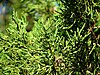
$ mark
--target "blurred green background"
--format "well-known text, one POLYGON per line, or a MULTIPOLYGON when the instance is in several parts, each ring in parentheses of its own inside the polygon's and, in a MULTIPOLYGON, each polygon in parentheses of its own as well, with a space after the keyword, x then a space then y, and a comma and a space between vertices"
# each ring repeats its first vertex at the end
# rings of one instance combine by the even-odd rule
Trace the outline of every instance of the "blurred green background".
POLYGON ((8 25, 9 21, 9 17, 12 12, 12 6, 10 5, 14 4, 14 1, 10 0, 0 0, 0 32, 5 32, 5 30, 8 25))
POLYGON ((10 18, 11 15, 14 8, 15 9, 21 17, 22 14, 23 16, 23 12, 27 14, 27 19, 29 23, 29 24, 26 29, 28 30, 26 31, 30 31, 32 28, 34 24, 34 20, 35 22, 39 17, 44 15, 45 16, 48 18, 48 17, 52 16, 52 15, 56 9, 57 6, 58 8, 58 5, 56 1, 54 0, 48 0, 50 1, 44 0, 28 0, 30 1, 24 0, 25 1, 21 0, 0 0, 0 32, 1 32, 5 33, 5 29, 9 26, 10 18), (34 6, 36 7, 32 8, 34 4, 34 6), (28 2, 25 2, 26 1, 28 2))

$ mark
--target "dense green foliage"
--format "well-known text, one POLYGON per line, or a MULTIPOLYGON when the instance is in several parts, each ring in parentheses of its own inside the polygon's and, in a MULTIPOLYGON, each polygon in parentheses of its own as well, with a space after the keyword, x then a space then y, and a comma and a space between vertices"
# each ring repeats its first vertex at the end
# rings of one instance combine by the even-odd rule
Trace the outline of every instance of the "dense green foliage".
POLYGON ((100 27, 100 4, 99 0, 70 0, 59 0, 55 1, 49 0, 38 0, 34 1, 30 0, 29 1, 25 0, 19 0, 17 1, 19 2, 12 6, 14 7, 13 13, 10 17, 11 21, 8 28, 6 30, 7 34, 0 33, 0 75, 97 75, 100 71, 100 42, 100 37, 99 33, 100 27))

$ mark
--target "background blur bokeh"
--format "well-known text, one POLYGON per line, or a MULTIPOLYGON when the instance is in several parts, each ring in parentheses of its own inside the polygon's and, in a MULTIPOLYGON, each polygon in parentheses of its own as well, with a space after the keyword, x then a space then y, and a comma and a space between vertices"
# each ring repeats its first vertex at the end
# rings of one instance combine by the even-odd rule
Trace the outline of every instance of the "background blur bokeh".
POLYGON ((0 0, 0 32, 1 32, 5 33, 5 29, 8 27, 10 20, 9 16, 10 17, 14 8, 20 16, 23 15, 23 12, 27 14, 27 19, 29 23, 29 25, 27 27, 27 31, 30 31, 34 24, 34 20, 35 22, 40 16, 44 16, 48 17, 52 16, 52 15, 56 9, 55 6, 57 7, 58 5, 56 1, 54 0, 48 0, 50 1, 44 0, 30 0, 25 3, 24 2, 26 1, 21 0, 23 1, 19 0, 0 0), (35 6, 36 7, 32 8, 33 4, 35 6))
POLYGON ((9 17, 12 11, 12 7, 11 6, 13 2, 10 0, 0 0, 0 32, 5 32, 5 29, 8 25, 9 21, 9 17))

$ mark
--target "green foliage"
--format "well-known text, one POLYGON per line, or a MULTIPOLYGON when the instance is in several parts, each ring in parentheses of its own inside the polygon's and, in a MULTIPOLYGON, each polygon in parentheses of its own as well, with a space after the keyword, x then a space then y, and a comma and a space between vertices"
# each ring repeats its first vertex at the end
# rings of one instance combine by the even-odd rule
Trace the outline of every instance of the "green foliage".
POLYGON ((98 9, 99 3, 95 1, 91 0, 92 1, 86 0, 65 0, 57 1, 59 5, 58 8, 56 6, 56 10, 51 10, 52 7, 55 7, 51 4, 56 2, 51 0, 48 1, 42 0, 33 1, 35 2, 24 0, 19 0, 19 5, 15 7, 14 5, 15 10, 13 10, 13 13, 11 17, 10 16, 11 21, 8 28, 7 29, 7 35, 0 33, 0 74, 3 75, 97 75, 100 70, 100 50, 99 52, 100 46, 100 42, 99 34, 95 33, 99 31, 99 21, 100 17, 97 15, 99 14, 98 9), (28 32, 26 28, 30 23, 33 19, 33 23, 31 23, 33 26, 32 30, 28 32), (31 15, 32 20, 26 19, 31 15), (20 8, 21 6, 25 6, 25 9, 24 7, 20 8), (37 12, 39 14, 36 16, 37 12))
MULTIPOLYGON (((98 53, 96 50, 97 47, 99 49, 100 47, 98 47, 100 43, 97 41, 100 40, 100 38, 96 38, 100 35, 94 32, 95 31, 95 27, 96 27, 96 30, 97 28, 99 33, 99 31, 98 27, 95 26, 100 26, 99 25, 99 18, 98 13, 99 13, 97 8, 96 7, 100 5, 98 4, 92 0, 91 1, 87 0, 83 1, 85 0, 74 0, 76 1, 70 0, 61 0, 61 1, 63 4, 63 8, 60 8, 63 10, 59 13, 63 13, 61 15, 61 17, 63 20, 61 27, 62 28, 58 31, 64 32, 60 35, 64 36, 65 40, 65 44, 67 41, 66 49, 66 53, 62 55, 66 55, 67 53, 68 59, 67 58, 66 63, 68 60, 68 68, 70 68, 69 73, 74 74, 81 73, 83 75, 87 74, 91 74, 95 75, 97 70, 97 69, 100 65, 98 65, 100 61, 98 53)), ((64 49, 63 53, 65 51, 64 49)))

